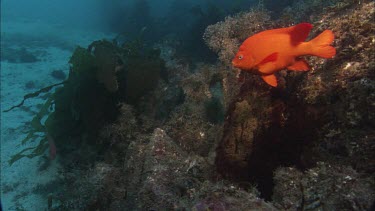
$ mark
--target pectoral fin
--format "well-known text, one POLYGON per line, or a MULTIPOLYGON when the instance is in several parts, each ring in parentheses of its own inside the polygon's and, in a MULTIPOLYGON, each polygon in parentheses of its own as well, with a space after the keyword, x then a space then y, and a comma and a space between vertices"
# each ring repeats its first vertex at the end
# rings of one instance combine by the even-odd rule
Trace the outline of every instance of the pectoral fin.
POLYGON ((274 62, 276 61, 278 57, 278 53, 276 52, 273 53, 264 58, 258 65, 262 65, 270 62, 274 62))
POLYGON ((273 74, 269 75, 263 75, 261 76, 264 81, 271 86, 276 87, 277 87, 277 80, 275 75, 273 74))
POLYGON ((265 58, 257 65, 256 66, 258 67, 258 71, 263 74, 267 75, 275 73, 276 65, 275 61, 276 61, 278 57, 278 53, 276 52, 269 55, 265 58))
POLYGON ((258 71, 262 74, 269 75, 274 73, 276 69, 276 65, 275 62, 268 62, 268 63, 258 66, 258 71))
POLYGON ((297 71, 306 71, 310 69, 310 68, 307 62, 303 59, 300 59, 298 60, 293 64, 292 65, 287 67, 288 70, 297 71))

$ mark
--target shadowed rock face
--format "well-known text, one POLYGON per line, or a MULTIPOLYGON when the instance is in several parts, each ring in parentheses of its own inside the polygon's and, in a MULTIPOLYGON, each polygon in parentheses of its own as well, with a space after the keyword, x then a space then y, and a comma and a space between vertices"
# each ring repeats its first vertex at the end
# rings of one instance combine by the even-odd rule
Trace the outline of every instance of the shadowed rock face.
POLYGON ((263 196, 267 198, 271 196, 273 185, 272 179, 274 170, 279 166, 288 166, 292 165, 302 168, 306 168, 312 165, 309 159, 302 156, 306 149, 316 137, 318 131, 322 124, 323 117, 322 108, 315 108, 304 104, 294 96, 283 89, 272 89, 268 87, 259 80, 250 75, 242 87, 240 93, 237 98, 230 106, 224 128, 224 133, 222 141, 217 150, 217 156, 216 163, 219 171, 226 176, 237 181, 247 181, 256 182, 263 196))

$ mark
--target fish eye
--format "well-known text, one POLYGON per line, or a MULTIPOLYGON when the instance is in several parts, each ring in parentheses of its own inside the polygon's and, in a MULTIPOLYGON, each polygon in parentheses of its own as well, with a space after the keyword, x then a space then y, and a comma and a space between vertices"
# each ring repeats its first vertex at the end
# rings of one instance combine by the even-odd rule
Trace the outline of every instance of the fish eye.
POLYGON ((238 59, 241 60, 243 59, 243 55, 238 56, 238 59))

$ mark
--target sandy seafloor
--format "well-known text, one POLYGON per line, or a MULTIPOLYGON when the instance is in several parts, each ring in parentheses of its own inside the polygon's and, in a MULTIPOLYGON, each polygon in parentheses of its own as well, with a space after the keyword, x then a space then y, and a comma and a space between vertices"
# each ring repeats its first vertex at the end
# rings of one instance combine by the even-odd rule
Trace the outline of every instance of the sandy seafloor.
MULTIPOLYGON (((73 28, 63 24, 51 23, 46 23, 42 21, 18 20, 9 20, 2 18, 1 23, 1 49, 2 53, 8 48, 25 48, 29 51, 37 54, 40 61, 33 63, 11 63, 7 61, 1 61, 1 199, 4 210, 34 210, 36 211, 47 210, 47 196, 36 191, 40 185, 46 184, 59 177, 58 154, 57 148, 57 158, 51 162, 48 168, 41 170, 40 166, 44 164, 48 158, 48 151, 45 156, 31 159, 23 158, 10 166, 8 162, 11 156, 25 148, 37 145, 36 141, 23 145, 20 144, 22 139, 26 136, 24 124, 32 119, 33 113, 25 109, 18 108, 6 113, 2 111, 20 102, 25 94, 32 92, 49 85, 60 82, 51 76, 52 70, 62 70, 68 75, 69 66, 68 61, 76 45, 87 47, 92 41, 104 38, 110 38, 114 36, 107 34, 99 33, 92 30, 88 30, 73 28), (31 80, 36 86, 31 89, 26 87, 26 83, 30 82, 31 80)), ((45 102, 40 97, 26 101, 25 108, 29 108, 33 111, 37 111, 36 105, 45 102)))

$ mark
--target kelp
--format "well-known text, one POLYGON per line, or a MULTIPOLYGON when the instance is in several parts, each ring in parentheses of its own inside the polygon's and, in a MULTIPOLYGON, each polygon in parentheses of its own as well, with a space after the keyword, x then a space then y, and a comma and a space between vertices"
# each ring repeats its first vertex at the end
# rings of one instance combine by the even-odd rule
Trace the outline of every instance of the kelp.
MULTIPOLYGON (((40 110, 34 117, 31 121, 31 128, 28 132, 26 136, 21 142, 22 146, 23 145, 32 140, 34 140, 40 137, 39 133, 45 133, 46 131, 45 125, 41 122, 43 118, 49 114, 49 110, 53 103, 53 96, 46 101, 40 110)), ((32 158, 38 156, 42 155, 48 147, 47 139, 44 136, 39 142, 39 144, 35 147, 29 147, 14 155, 11 158, 8 162, 11 165, 18 160, 24 157, 32 158), (31 153, 27 154, 24 153, 31 151, 31 153)))
POLYGON ((88 52, 88 50, 82 47, 78 46, 75 50, 72 56, 69 61, 69 62, 72 66, 71 67, 71 71, 76 72, 85 72, 89 71, 95 67, 95 57, 88 52))
POLYGON ((146 46, 140 38, 120 46, 115 42, 103 40, 95 41, 86 49, 78 46, 69 61, 71 65, 68 78, 66 81, 46 87, 36 92, 25 95, 24 100, 19 104, 5 111, 7 112, 22 105, 26 99, 36 97, 40 94, 50 92, 54 86, 62 85, 53 92, 30 123, 30 127, 21 143, 25 144, 33 140, 39 140, 37 147, 29 147, 14 155, 9 161, 10 165, 24 157, 32 158, 38 156, 43 155, 48 148, 47 134, 53 139, 60 155, 70 154, 73 149, 90 146, 90 150, 103 150, 106 143, 101 143, 98 133, 102 128, 115 120, 119 113, 119 103, 137 104, 143 96, 156 87, 164 68, 164 62, 160 57, 160 51, 146 46))
POLYGON ((37 97, 38 96, 42 93, 44 93, 48 92, 54 87, 61 85, 65 83, 65 81, 62 82, 45 87, 35 92, 26 94, 23 98, 23 99, 20 103, 16 105, 11 107, 11 108, 5 110, 2 112, 8 112, 16 108, 23 106, 24 102, 28 99, 37 97))
POLYGON ((49 145, 48 144, 47 138, 43 138, 36 147, 31 147, 27 148, 16 154, 12 156, 10 160, 8 161, 9 165, 11 165, 15 162, 24 157, 30 158, 34 158, 34 157, 43 155, 48 148, 49 145), (23 154, 28 151, 29 151, 32 150, 31 153, 27 154, 23 154))

